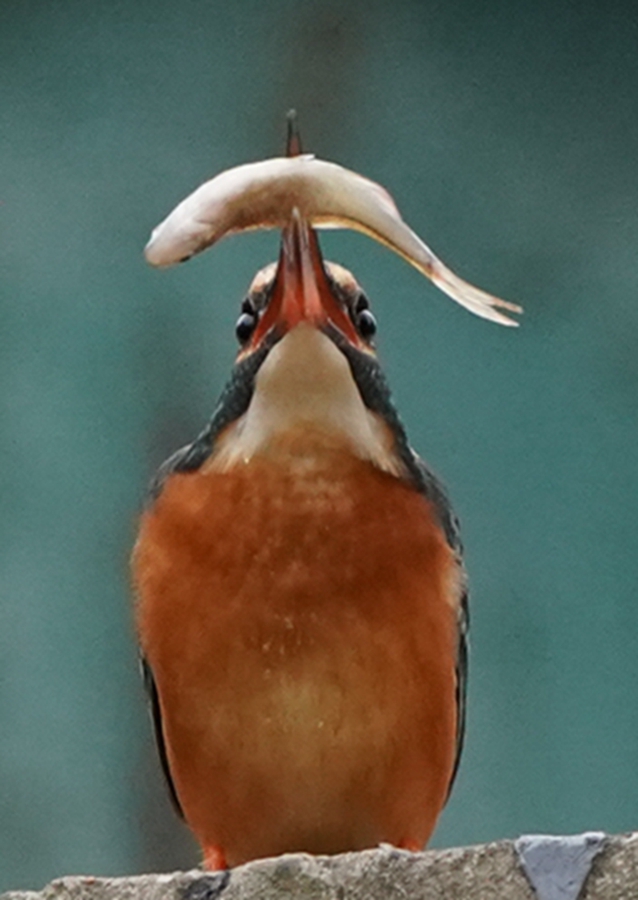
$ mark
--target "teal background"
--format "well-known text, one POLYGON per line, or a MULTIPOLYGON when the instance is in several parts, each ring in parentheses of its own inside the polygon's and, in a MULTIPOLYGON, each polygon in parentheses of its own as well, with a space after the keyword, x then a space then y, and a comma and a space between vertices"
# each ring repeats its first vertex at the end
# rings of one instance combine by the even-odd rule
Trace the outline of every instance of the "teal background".
POLYGON ((446 480, 462 522, 472 589, 472 650, 467 744, 460 777, 433 844, 479 842, 526 832, 622 831, 638 827, 637 387, 638 377, 638 16, 634 3, 500 2, 220 2, 148 0, 106 2, 2 0, 0 7, 0 438, 2 451, 0 530, 0 889, 37 886, 62 873, 119 874, 192 865, 197 852, 172 815, 159 777, 137 671, 129 608, 127 559, 146 482, 159 461, 196 433, 209 416, 235 354, 233 327, 241 298, 255 270, 276 254, 275 233, 232 238, 187 265, 159 273, 145 266, 141 251, 152 227, 197 184, 228 166, 281 153, 286 109, 297 106, 305 147, 382 182, 392 192, 406 219, 460 275, 526 308, 521 329, 504 329, 468 315, 387 251, 358 235, 331 232, 322 239, 327 256, 350 266, 367 289, 378 319, 380 353, 414 445, 446 480))

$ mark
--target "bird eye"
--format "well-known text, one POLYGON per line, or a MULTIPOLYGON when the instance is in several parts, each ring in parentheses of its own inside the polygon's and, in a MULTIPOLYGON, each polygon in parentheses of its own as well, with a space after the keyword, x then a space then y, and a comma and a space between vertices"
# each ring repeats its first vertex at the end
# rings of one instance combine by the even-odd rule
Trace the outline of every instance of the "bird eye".
POLYGON ((365 340, 370 340, 375 336, 377 329, 377 325, 375 317, 369 309, 363 308, 356 316, 356 325, 361 337, 365 340))
POLYGON ((243 311, 239 317, 236 324, 235 331, 238 342, 243 345, 249 340, 253 333, 257 322, 257 318, 254 312, 243 311))

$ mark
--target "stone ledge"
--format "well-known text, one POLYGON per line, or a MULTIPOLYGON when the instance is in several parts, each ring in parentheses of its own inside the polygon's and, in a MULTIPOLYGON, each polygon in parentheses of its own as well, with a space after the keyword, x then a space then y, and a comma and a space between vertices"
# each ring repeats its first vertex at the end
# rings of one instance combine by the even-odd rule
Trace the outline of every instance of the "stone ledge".
POLYGON ((66 877, 53 881, 41 891, 8 892, 0 895, 0 900, 282 900, 292 898, 303 900, 462 900, 628 900, 638 897, 638 833, 609 837, 598 835, 567 839, 525 838, 517 842, 504 841, 471 847, 431 851, 415 854, 385 846, 373 850, 328 857, 294 854, 253 862, 226 873, 209 874, 196 871, 118 878, 66 877), (580 880, 558 864, 562 845, 567 848, 566 858, 572 859, 576 845, 591 846, 593 841, 601 848, 592 861, 588 858, 580 880), (536 842, 535 866, 524 873, 521 846, 536 842), (538 847, 552 844, 553 850, 538 861, 538 847))

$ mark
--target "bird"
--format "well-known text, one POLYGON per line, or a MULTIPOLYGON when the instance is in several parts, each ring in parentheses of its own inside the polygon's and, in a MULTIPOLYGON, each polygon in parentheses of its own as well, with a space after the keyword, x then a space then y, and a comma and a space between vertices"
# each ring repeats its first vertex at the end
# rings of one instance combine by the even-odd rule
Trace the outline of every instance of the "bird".
MULTIPOLYGON (((163 464, 152 483, 132 556, 135 620, 160 761, 174 806, 200 843, 204 868, 213 871, 288 852, 327 854, 367 849, 385 843, 416 852, 428 843, 452 787, 463 747, 466 699, 468 591, 458 524, 443 484, 410 445, 376 353, 376 322, 367 294, 347 268, 323 258, 313 220, 320 214, 303 206, 305 188, 280 190, 280 170, 264 190, 277 214, 253 209, 258 200, 246 185, 232 195, 243 222, 282 226, 279 259, 257 272, 242 302, 236 326, 238 356, 208 426, 163 464)), ((207 216, 194 214, 188 227, 171 222, 169 240, 156 229, 146 251, 161 266, 167 254, 184 259, 221 236, 209 223, 193 244, 193 232, 207 216)), ((222 231, 237 230, 226 214, 230 201, 216 186, 215 215, 225 221, 222 231)), ((287 160, 295 165, 302 152, 297 129, 290 128, 287 160)))

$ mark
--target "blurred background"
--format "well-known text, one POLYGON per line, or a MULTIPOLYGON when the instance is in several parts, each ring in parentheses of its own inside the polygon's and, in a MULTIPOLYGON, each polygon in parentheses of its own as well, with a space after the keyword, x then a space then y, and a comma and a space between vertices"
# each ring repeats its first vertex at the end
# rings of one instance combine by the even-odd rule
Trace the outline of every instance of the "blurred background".
POLYGON ((460 275, 526 308, 521 329, 504 329, 469 316, 393 255, 361 236, 334 231, 321 239, 327 256, 353 268, 371 298, 379 323, 379 349, 412 442, 446 481, 462 521, 472 590, 472 648, 467 745, 457 784, 434 841, 436 846, 479 842, 531 832, 623 831, 638 827, 638 529, 637 525, 638 451, 638 12, 634 3, 408 2, 129 0, 96 3, 4 0, 0 8, 0 390, 2 469, 0 604, 0 889, 35 887, 62 873, 119 874, 193 866, 197 851, 172 814, 161 783, 136 662, 126 567, 147 479, 164 457, 195 435, 209 416, 235 356, 234 321, 252 274, 278 252, 275 232, 230 239, 187 265, 159 273, 145 265, 141 252, 152 227, 195 186, 224 168, 282 152, 286 109, 297 107, 305 147, 387 185, 408 221, 460 275))

